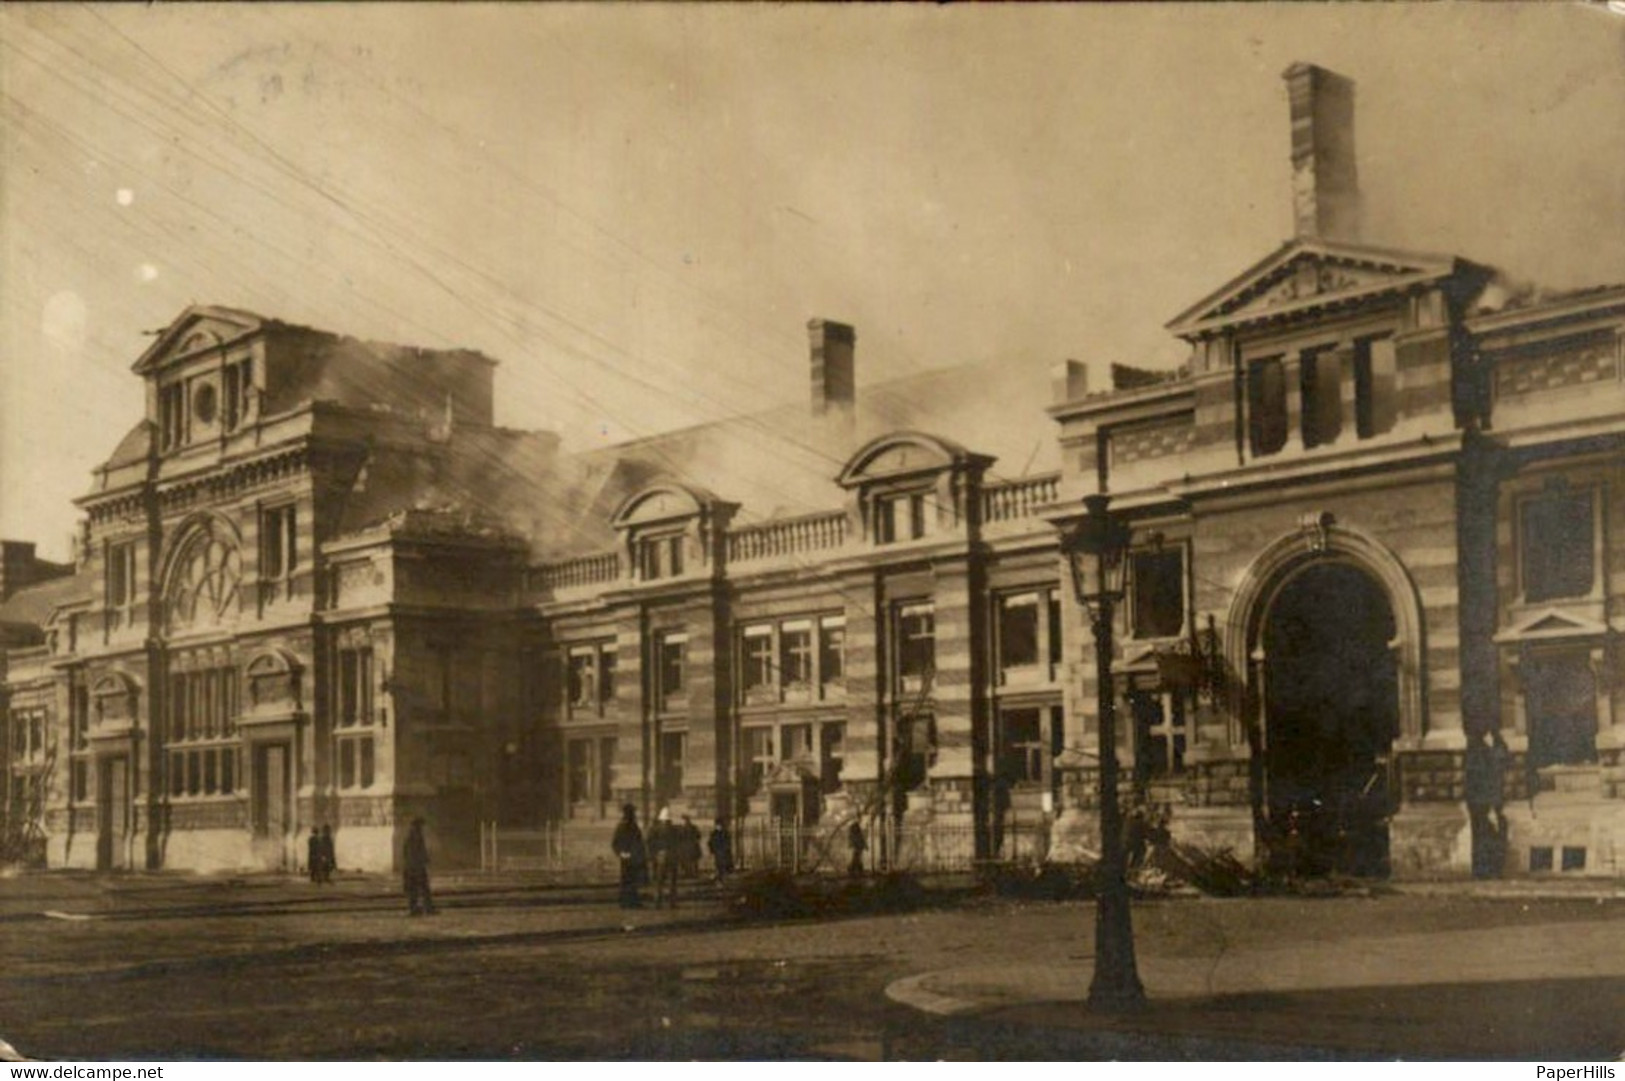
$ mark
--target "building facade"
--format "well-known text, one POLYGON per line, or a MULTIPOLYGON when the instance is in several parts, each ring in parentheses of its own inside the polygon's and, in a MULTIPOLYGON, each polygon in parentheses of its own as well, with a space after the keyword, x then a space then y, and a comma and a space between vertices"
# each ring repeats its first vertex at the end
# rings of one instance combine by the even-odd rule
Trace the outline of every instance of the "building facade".
POLYGON ((481 823, 553 827, 585 863, 600 857, 623 804, 753 828, 791 824, 827 857, 856 818, 899 860, 905 836, 975 859, 1082 858, 1097 846, 1094 650, 1057 541, 1091 493, 1104 492, 1133 532, 1112 682, 1128 795, 1165 815, 1174 836, 1303 873, 1464 874, 1472 856, 1464 792, 1468 740, 1498 731, 1507 743, 1505 873, 1618 874, 1625 837, 1625 546, 1625 286, 1541 295, 1463 258, 1375 247, 1360 236, 1346 80, 1300 65, 1287 72, 1297 235, 1168 324, 1191 358, 1177 372, 1069 362, 1052 374, 1046 401, 990 419, 989 395, 1015 391, 1013 374, 992 367, 857 393, 853 329, 818 319, 809 324, 811 404, 580 454, 492 424, 493 363, 475 354, 367 344, 222 308, 188 309, 135 365, 148 387, 148 412, 95 475, 73 575, 25 587, 4 603, 6 624, 36 628, 5 654, 7 820, 24 823, 53 867, 291 868, 311 825, 332 824, 341 867, 390 868, 406 823, 421 815, 444 863, 478 861, 481 823), (1020 452, 1046 405, 1056 435, 1042 456, 1020 452))

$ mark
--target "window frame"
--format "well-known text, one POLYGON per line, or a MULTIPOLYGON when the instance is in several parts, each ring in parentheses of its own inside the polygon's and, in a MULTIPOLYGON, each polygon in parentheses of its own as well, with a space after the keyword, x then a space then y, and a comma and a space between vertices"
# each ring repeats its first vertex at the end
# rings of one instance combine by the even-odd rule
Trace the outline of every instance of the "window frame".
POLYGON ((1131 549, 1127 557, 1127 587, 1125 591, 1127 634, 1132 641, 1155 641, 1186 638, 1190 632, 1191 583, 1189 547, 1187 541, 1166 541, 1159 545, 1131 549), (1145 602, 1140 586, 1141 578, 1141 559, 1176 558, 1178 562, 1178 627, 1167 633, 1142 633, 1142 606, 1145 602))
MULTIPOLYGON (((1558 604, 1600 599, 1604 560, 1600 542, 1600 532, 1606 513, 1601 485, 1597 483, 1568 484, 1560 483, 1520 494, 1514 503, 1514 542, 1516 550, 1517 598, 1522 605, 1558 604), (1551 555, 1556 542, 1547 536, 1531 541, 1530 511, 1542 504, 1586 501, 1590 528, 1586 552, 1590 567, 1589 585, 1581 592, 1540 592, 1537 596, 1531 589, 1530 556, 1536 550, 1551 555)), ((1549 569, 1563 567, 1563 560, 1550 561, 1549 569)))

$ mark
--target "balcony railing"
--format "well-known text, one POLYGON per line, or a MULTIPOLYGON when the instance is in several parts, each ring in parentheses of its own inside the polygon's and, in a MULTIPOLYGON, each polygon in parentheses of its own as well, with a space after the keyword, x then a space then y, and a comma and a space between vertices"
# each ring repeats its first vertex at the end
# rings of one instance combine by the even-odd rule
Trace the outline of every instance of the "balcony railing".
POLYGON ((727 556, 730 562, 743 562, 839 548, 845 544, 847 535, 847 520, 843 511, 814 514, 735 528, 727 534, 727 556))
POLYGON ((537 589, 550 590, 614 582, 621 576, 620 558, 616 551, 583 556, 537 567, 532 571, 532 583, 537 589))
POLYGON ((982 493, 982 520, 986 523, 1020 520, 1034 516, 1040 508, 1055 503, 1059 496, 1059 473, 1033 476, 984 486, 982 493))

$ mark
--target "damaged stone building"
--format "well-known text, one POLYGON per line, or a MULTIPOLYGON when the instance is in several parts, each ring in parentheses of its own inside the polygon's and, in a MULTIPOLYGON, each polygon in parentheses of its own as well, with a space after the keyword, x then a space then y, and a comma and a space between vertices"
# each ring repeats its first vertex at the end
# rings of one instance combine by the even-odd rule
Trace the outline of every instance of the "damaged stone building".
POLYGON ((622 803, 751 828, 781 822, 834 836, 848 820, 912 828, 974 858, 1083 854, 1094 844, 1096 681, 1089 633, 1057 542, 1087 494, 1105 491, 1133 532, 1113 680, 1126 785, 1180 837, 1261 858, 1292 844, 1299 868, 1372 875, 1465 873, 1470 853, 1463 789, 1467 739, 1494 729, 1508 744, 1506 873, 1618 874, 1625 837, 1624 666, 1625 286, 1542 294, 1464 258, 1374 246, 1360 232, 1349 82, 1306 64, 1287 71, 1296 236, 1171 320, 1190 360, 1174 372, 1070 361, 1038 384, 1015 366, 989 364, 857 388, 856 332, 832 320, 809 323, 811 402, 586 452, 493 425, 494 363, 480 354, 369 344, 217 306, 187 309, 136 363, 148 408, 93 478, 74 564, 4 593, 7 833, 27 833, 52 867, 291 868, 311 825, 332 824, 342 868, 391 868, 406 822, 424 816, 442 863, 477 863, 483 823, 548 827, 584 862, 601 857, 622 803))

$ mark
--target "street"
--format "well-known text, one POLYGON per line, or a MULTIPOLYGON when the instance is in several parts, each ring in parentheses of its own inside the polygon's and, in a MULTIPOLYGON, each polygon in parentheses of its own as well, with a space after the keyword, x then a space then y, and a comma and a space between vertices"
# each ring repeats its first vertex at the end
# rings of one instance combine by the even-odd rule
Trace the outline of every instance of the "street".
POLYGON ((1092 952, 1092 903, 1019 902, 958 891, 919 911, 834 919, 771 922, 741 918, 697 885, 676 911, 619 910, 609 888, 469 877, 438 883, 439 916, 408 920, 394 879, 351 875, 325 890, 293 879, 47 874, 0 881, 0 1036, 29 1057, 129 1059, 1075 1058, 1618 1058, 1625 1041, 1625 899, 1605 888, 1575 896, 1487 895, 1468 886, 1328 898, 1161 898, 1136 902, 1133 920, 1151 1009, 1130 1020, 1087 1018, 1081 1004, 1092 952))

